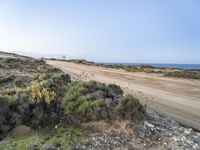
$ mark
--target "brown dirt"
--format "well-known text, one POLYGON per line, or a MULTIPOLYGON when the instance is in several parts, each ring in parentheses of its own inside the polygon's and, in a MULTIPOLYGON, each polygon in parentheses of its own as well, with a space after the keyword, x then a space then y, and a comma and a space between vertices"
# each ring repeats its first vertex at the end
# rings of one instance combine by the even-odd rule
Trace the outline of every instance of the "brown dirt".
POLYGON ((21 126, 16 127, 9 132, 8 137, 13 137, 20 136, 31 133, 32 132, 31 128, 23 125, 19 125, 21 126))
POLYGON ((162 76, 162 74, 135 73, 127 72, 123 70, 117 69, 113 69, 96 66, 92 66, 77 64, 61 61, 53 61, 47 60, 47 63, 61 69, 72 76, 76 76, 80 79, 88 81, 89 80, 94 80, 108 84, 109 83, 113 83, 118 85, 122 87, 122 88, 126 94, 131 94, 136 97, 139 98, 142 103, 147 105, 160 112, 170 117, 183 124, 194 128, 200 130, 200 81, 192 79, 186 79, 170 78, 162 76))
POLYGON ((132 133, 133 132, 131 128, 129 128, 129 124, 130 125, 133 123, 128 120, 122 120, 124 121, 117 120, 113 121, 115 122, 109 123, 106 122, 102 120, 100 121, 93 121, 85 123, 82 123, 82 125, 87 127, 88 126, 94 126, 98 128, 99 130, 110 133, 112 130, 118 128, 116 129, 120 129, 121 132, 127 134, 127 135, 132 133))

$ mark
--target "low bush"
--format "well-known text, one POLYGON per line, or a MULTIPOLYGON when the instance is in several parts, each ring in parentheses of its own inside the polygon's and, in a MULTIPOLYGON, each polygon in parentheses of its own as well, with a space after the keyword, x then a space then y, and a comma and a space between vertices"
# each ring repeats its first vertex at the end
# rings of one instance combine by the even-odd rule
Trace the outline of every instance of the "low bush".
POLYGON ((129 120, 138 121, 143 120, 146 114, 144 107, 140 104, 139 100, 130 95, 125 96, 127 97, 122 97, 119 101, 117 105, 115 106, 115 110, 121 117, 122 118, 129 120))
POLYGON ((25 76, 19 76, 21 77, 16 77, 14 81, 14 85, 19 88, 24 88, 29 85, 32 79, 31 77, 25 76))
POLYGON ((24 87, 24 79, 22 78, 17 78, 17 80, 16 78, 14 82, 17 87, 24 87))
POLYGON ((18 88, 14 87, 12 88, 6 88, 5 90, 1 91, 0 92, 1 95, 4 95, 15 96, 15 95, 17 91, 18 90, 20 90, 18 88))
POLYGON ((70 77, 67 75, 63 74, 59 74, 54 76, 48 80, 42 80, 44 79, 43 77, 39 78, 35 83, 34 82, 30 89, 32 97, 32 102, 34 103, 32 107, 32 118, 31 123, 34 128, 37 128, 47 123, 48 122, 58 122, 62 119, 60 118, 65 118, 65 116, 63 112, 63 110, 60 105, 61 101, 62 100, 64 96, 64 92, 67 92, 66 87, 70 81, 70 77))
POLYGON ((200 79, 200 73, 199 72, 185 71, 174 71, 176 72, 171 72, 164 74, 164 76, 173 77, 187 78, 196 79, 200 79))
POLYGON ((120 86, 118 86, 114 84, 109 84, 108 86, 115 94, 119 95, 123 95, 123 91, 120 86))
POLYGON ((15 101, 13 97, 6 95, 0 95, 0 138, 1 140, 1 135, 5 133, 12 128, 12 125, 10 121, 11 120, 12 112, 13 111, 10 111, 11 106, 13 105, 15 101))
POLYGON ((52 77, 52 78, 47 81, 46 86, 47 88, 56 92, 57 93, 56 98, 59 101, 61 101, 65 95, 65 94, 67 91, 67 89, 69 85, 71 82, 70 76, 66 74, 60 73, 62 74, 57 74, 53 76, 52 77))
POLYGON ((133 120, 141 120, 143 119, 145 115, 145 111, 143 107, 139 102, 138 100, 130 96, 124 97, 122 96, 123 92, 120 87, 119 87, 115 85, 111 85, 105 86, 107 85, 99 83, 92 81, 90 82, 77 82, 72 84, 62 102, 62 105, 65 110, 65 113, 69 116, 77 121, 84 122, 82 121, 99 120, 103 119, 106 120, 113 120, 118 118, 119 115, 121 118, 133 120))
POLYGON ((38 60, 30 58, 26 58, 22 59, 18 58, 0 58, 0 64, 9 71, 16 72, 16 71, 20 73, 16 76, 12 75, 6 76, 0 76, 0 82, 1 86, 0 93, 0 138, 11 129, 19 125, 26 125, 37 129, 47 125, 50 123, 54 124, 59 122, 65 120, 67 116, 63 113, 63 109, 60 104, 64 96, 67 91, 67 86, 71 81, 69 76, 62 73, 59 69, 53 68, 45 63, 43 60, 38 60))
POLYGON ((101 66, 109 68, 122 69, 129 72, 148 72, 150 73, 154 69, 156 68, 150 65, 131 65, 117 64, 112 64, 108 65, 107 63, 107 65, 103 64, 101 64, 101 66))
POLYGON ((41 59, 25 58, 4 58, 0 60, 1 64, 2 67, 8 69, 14 69, 25 72, 32 73, 61 73, 61 70, 54 68, 45 63, 45 61, 41 59))
POLYGON ((4 76, 0 76, 0 84, 6 83, 9 82, 13 82, 14 81, 16 77, 14 75, 10 75, 6 77, 4 76))
POLYGON ((0 103, 1 101, 0 108, 0 135, 1 135, 11 129, 21 124, 30 124, 31 116, 31 104, 32 106, 31 100, 31 96, 29 91, 27 90, 17 90, 15 94, 16 95, 4 95, 0 96, 0 103))
POLYGON ((65 86, 70 82, 70 78, 68 75, 60 74, 52 77, 51 79, 45 80, 46 78, 45 76, 41 76, 36 79, 29 88, 24 89, 18 88, 11 88, 1 91, 0 102, 0 136, 4 133, 18 125, 22 124, 30 126, 34 128, 40 128, 44 125, 51 122, 55 123, 60 121, 62 118, 66 118, 61 107, 59 98, 62 100, 64 96, 59 95, 59 91, 64 95, 63 91, 66 90, 65 86))
POLYGON ((60 69, 56 68, 48 67, 48 68, 47 72, 50 73, 62 73, 62 71, 60 69))

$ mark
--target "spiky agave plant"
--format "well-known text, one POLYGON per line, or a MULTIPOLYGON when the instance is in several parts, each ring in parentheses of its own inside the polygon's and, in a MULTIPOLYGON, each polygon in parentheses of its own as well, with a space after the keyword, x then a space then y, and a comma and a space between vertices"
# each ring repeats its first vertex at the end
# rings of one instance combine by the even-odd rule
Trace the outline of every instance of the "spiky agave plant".
POLYGON ((41 81, 41 80, 39 81, 35 81, 31 86, 29 90, 30 90, 32 99, 33 106, 31 112, 32 110, 32 114, 31 125, 35 128, 40 128, 40 126, 47 122, 52 120, 53 121, 55 119, 50 118, 54 112, 54 106, 56 98, 56 92, 50 89, 46 86, 46 81, 41 81))
POLYGON ((55 101, 56 93, 54 91, 50 91, 48 88, 44 87, 42 82, 35 82, 30 88, 31 93, 32 95, 32 99, 34 103, 41 103, 50 104, 54 99, 55 101))

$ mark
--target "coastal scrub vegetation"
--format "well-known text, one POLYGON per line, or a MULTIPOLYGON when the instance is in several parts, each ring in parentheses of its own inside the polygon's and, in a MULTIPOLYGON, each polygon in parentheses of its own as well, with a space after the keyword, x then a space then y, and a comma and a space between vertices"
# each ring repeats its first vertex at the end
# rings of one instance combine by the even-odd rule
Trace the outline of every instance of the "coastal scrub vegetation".
POLYGON ((112 84, 111 84, 107 86, 104 84, 95 82, 95 81, 88 82, 84 82, 80 81, 73 84, 69 89, 67 93, 62 102, 62 105, 67 115, 76 120, 81 121, 102 120, 102 119, 112 121, 110 120, 114 120, 118 118, 122 119, 122 118, 135 121, 144 119, 145 115, 145 111, 143 107, 136 98, 134 98, 130 95, 125 97, 123 96, 123 92, 119 86, 112 84))
POLYGON ((104 67, 110 68, 121 69, 125 70, 129 72, 147 72, 154 71, 155 67, 154 67, 150 65, 129 65, 117 64, 113 64, 109 65, 109 64, 107 65, 103 64, 104 67))
POLYGON ((172 77, 187 78, 196 79, 200 79, 200 72, 190 71, 175 71, 177 72, 173 72, 165 73, 164 76, 172 77))
POLYGON ((28 149, 32 148, 41 149, 46 145, 52 145, 50 147, 64 149, 69 148, 84 135, 81 130, 74 126, 83 122, 103 120, 111 122, 117 119, 126 119, 131 121, 140 122, 145 118, 146 114, 144 107, 139 102, 139 100, 129 95, 124 97, 122 89, 118 86, 113 84, 107 85, 93 81, 87 82, 80 81, 72 82, 69 75, 64 74, 58 69, 53 68, 46 64, 44 60, 37 60, 30 58, 0 58, 1 66, 0 68, 3 73, 0 77, 0 82, 1 86, 0 91, 0 140, 4 139, 14 128, 23 125, 27 126, 34 130, 33 134, 11 138, 7 138, 8 142, 0 145, 0 149, 28 149), (70 134, 70 138, 65 135, 70 134))

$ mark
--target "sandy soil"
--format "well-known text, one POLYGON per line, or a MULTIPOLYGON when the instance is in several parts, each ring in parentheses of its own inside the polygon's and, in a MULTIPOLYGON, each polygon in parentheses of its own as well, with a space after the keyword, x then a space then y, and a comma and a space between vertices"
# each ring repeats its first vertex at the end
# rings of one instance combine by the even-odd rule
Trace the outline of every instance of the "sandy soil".
POLYGON ((151 107, 157 111, 174 119, 180 123, 184 125, 192 127, 200 131, 200 81, 191 79, 181 79, 164 77, 160 74, 136 73, 132 73, 117 69, 110 69, 97 66, 92 66, 77 64, 61 61, 52 61, 48 60, 47 63, 61 69, 65 72, 73 76, 77 76, 83 80, 94 80, 108 84, 109 83, 114 83, 122 87, 126 94, 130 94, 134 96, 139 98, 142 103, 147 105, 151 107))

